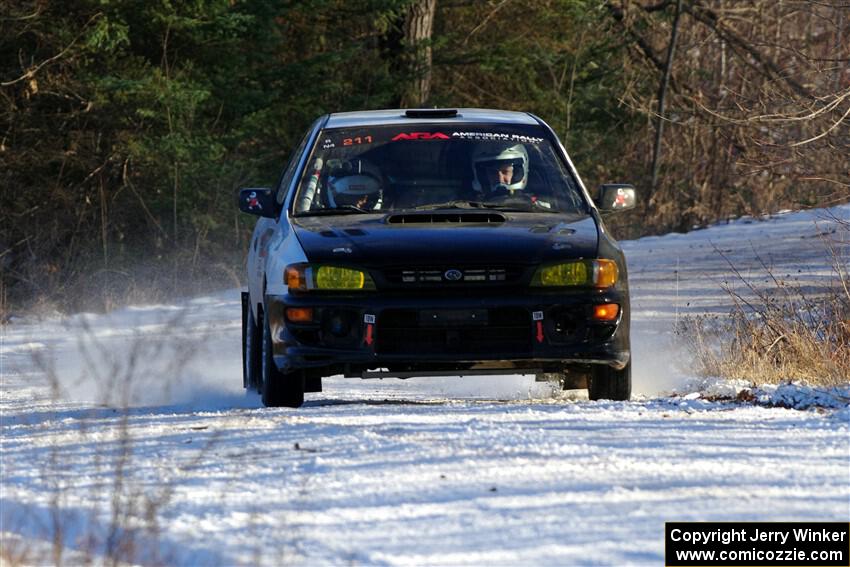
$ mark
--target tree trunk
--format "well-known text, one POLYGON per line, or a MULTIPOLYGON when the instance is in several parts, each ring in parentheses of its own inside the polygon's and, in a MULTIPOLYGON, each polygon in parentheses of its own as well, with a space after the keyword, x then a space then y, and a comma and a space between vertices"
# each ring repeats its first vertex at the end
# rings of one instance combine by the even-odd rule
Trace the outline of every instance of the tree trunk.
POLYGON ((400 101, 402 107, 416 107, 425 105, 430 96, 431 82, 432 54, 431 41, 434 17, 436 9, 436 0, 415 0, 408 9, 403 26, 403 39, 405 73, 408 78, 403 89, 400 101))
POLYGON ((671 35, 663 77, 659 88, 657 126, 653 152, 651 181, 650 188, 651 200, 654 195, 657 183, 658 170, 661 150, 661 144, 664 122, 665 102, 667 89, 669 84, 678 32, 680 18, 682 6, 682 0, 677 1, 675 16, 672 24, 671 35))

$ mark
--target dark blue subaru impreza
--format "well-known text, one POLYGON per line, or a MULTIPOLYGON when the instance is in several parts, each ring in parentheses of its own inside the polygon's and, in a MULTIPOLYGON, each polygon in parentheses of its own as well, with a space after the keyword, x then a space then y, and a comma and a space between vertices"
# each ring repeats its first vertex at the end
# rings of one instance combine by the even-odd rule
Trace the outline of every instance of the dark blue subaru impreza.
POLYGON ((333 375, 364 378, 486 374, 533 374, 559 377, 564 387, 587 387, 590 399, 629 399, 631 389, 628 282, 624 253, 603 225, 601 214, 634 207, 635 188, 624 184, 602 185, 593 200, 552 129, 536 116, 526 113, 476 109, 420 109, 336 113, 320 117, 308 130, 274 188, 250 188, 239 191, 240 209, 259 216, 247 256, 248 288, 243 294, 243 384, 259 391, 266 406, 301 406, 305 392, 321 391, 322 378, 333 375))

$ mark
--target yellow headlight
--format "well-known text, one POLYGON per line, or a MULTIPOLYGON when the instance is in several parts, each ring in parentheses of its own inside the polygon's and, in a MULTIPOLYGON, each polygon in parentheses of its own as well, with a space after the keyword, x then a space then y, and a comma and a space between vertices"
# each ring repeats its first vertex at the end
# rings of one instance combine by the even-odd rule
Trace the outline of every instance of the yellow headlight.
POLYGON ((559 287, 571 287, 578 286, 604 288, 613 286, 618 280, 618 269, 615 261, 604 259, 598 260, 583 260, 560 263, 539 268, 532 282, 532 286, 559 287))
POLYGON ((592 274, 592 270, 588 270, 588 265, 584 262, 573 262, 544 267, 540 269, 540 284, 544 286, 580 286, 589 285, 592 274))
POLYGON ((365 274, 361 271, 347 268, 332 266, 319 266, 316 270, 315 278, 316 284, 316 289, 338 290, 357 289, 363 289, 365 281, 365 274))

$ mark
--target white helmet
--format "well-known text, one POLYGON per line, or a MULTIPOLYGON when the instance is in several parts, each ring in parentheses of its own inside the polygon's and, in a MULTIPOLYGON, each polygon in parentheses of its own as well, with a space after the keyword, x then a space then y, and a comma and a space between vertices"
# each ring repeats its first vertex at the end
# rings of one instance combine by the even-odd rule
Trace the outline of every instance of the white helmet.
POLYGON ((328 192, 327 196, 330 207, 356 206, 367 210, 380 209, 382 201, 383 185, 381 173, 376 167, 363 160, 356 159, 345 163, 344 167, 338 168, 329 175, 327 184, 328 192))
POLYGON ((528 154, 523 144, 508 144, 496 142, 485 142, 478 145, 472 155, 473 181, 473 189, 479 193, 492 192, 497 190, 516 191, 524 190, 527 184, 528 176, 528 154), (512 173, 509 181, 500 178, 499 172, 512 173))

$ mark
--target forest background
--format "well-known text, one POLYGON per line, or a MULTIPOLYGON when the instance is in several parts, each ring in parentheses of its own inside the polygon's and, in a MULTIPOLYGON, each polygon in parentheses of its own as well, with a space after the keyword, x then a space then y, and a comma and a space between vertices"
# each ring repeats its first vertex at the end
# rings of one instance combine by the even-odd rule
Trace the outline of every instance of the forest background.
POLYGON ((845 0, 303 0, 0 0, 0 322, 16 312, 46 310, 107 310, 119 305, 240 285, 245 248, 254 220, 237 212, 235 196, 238 187, 272 185, 311 121, 326 112, 399 107, 485 107, 529 111, 546 120, 563 140, 591 192, 601 182, 632 182, 639 188, 639 209, 611 220, 619 238, 686 230, 740 215, 828 205, 850 199, 850 4, 845 0))

